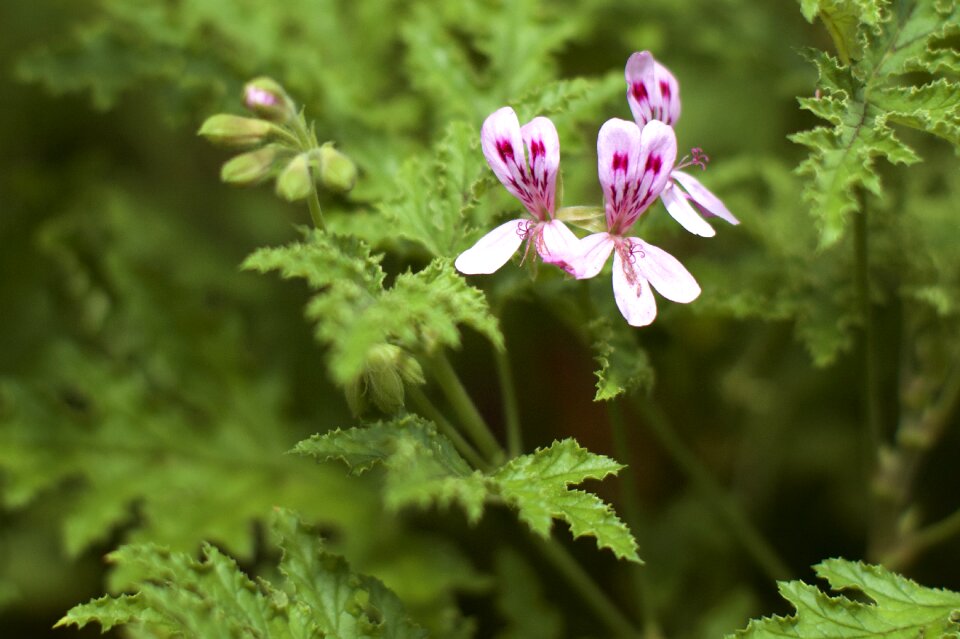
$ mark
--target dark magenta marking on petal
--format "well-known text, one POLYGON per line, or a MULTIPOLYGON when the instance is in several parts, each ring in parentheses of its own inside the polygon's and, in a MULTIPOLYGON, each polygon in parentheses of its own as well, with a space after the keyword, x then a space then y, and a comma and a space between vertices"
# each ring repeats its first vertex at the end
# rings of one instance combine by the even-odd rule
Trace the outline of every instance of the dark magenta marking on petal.
POLYGON ((496 147, 502 161, 506 163, 508 158, 513 159, 514 157, 514 151, 509 140, 505 139, 502 139, 497 141, 496 147))
POLYGON ((643 102, 648 101, 648 93, 645 86, 642 82, 636 82, 631 87, 633 96, 635 100, 642 103, 643 102))
POLYGON ((662 96, 668 100, 671 98, 671 92, 669 83, 667 81, 661 80, 659 84, 662 96))
POLYGON ((628 169, 629 163, 629 159, 627 154, 623 153, 615 152, 612 159, 612 170, 615 172, 619 170, 626 172, 628 169))
POLYGON ((541 157, 545 156, 545 146, 542 140, 533 139, 535 140, 531 140, 530 146, 531 154, 534 158, 541 157))
POLYGON ((655 174, 658 174, 660 172, 662 165, 662 159, 660 156, 651 154, 647 159, 645 171, 651 171, 655 174))

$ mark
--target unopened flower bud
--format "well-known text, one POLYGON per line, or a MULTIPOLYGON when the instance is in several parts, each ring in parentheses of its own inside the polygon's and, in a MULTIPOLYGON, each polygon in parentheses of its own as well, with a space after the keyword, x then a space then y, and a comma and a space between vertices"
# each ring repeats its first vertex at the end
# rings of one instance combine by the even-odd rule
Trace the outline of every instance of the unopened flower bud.
POLYGON ((266 178, 270 173, 277 156, 277 148, 270 146, 236 156, 224 164, 221 170, 221 178, 224 182, 241 185, 254 184, 266 178))
POLYGON ((347 402, 352 412, 358 416, 363 413, 370 402, 384 413, 391 414, 403 409, 405 397, 405 384, 424 384, 423 371, 416 359, 404 350, 392 344, 381 344, 371 348, 367 355, 364 371, 355 379, 345 385, 344 389, 347 402))
POLYGON ((272 123, 263 120, 227 114, 218 114, 208 118, 203 124, 198 132, 199 135, 216 144, 231 146, 249 146, 263 141, 271 132, 274 126, 272 123))
POLYGON ((303 199, 309 196, 313 188, 313 180, 310 169, 307 154, 299 154, 290 161, 280 174, 276 183, 276 191, 279 196, 286 200, 291 202, 303 199))
POLYGON ((269 120, 282 123, 289 121, 295 114, 294 104, 279 83, 268 77, 261 77, 248 82, 244 88, 244 103, 248 109, 269 120))
POLYGON ((320 178, 324 186, 329 190, 345 192, 350 190, 354 187, 357 177, 357 168, 353 161, 347 156, 337 150, 331 144, 325 144, 319 149, 320 178))

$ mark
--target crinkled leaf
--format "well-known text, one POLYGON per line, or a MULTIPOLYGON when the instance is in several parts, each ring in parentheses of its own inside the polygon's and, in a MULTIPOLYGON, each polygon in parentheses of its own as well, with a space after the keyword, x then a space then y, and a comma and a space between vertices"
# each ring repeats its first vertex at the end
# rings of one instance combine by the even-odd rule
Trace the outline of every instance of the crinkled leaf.
POLYGON ((433 504, 444 506, 457 503, 463 507, 470 521, 475 522, 481 517, 487 490, 483 476, 469 467, 447 438, 437 432, 433 424, 419 417, 410 415, 387 422, 380 422, 364 427, 333 431, 301 441, 293 451, 319 460, 340 459, 356 473, 364 472, 379 463, 386 467, 385 492, 386 505, 394 509, 414 505, 423 507, 433 504))
POLYGON ((833 245, 844 233, 849 215, 860 208, 856 193, 860 188, 880 197, 883 190, 874 163, 879 157, 895 164, 913 164, 921 158, 895 135, 889 124, 893 122, 924 130, 957 145, 960 104, 956 97, 956 83, 935 75, 948 64, 946 51, 957 53, 942 41, 957 28, 960 10, 954 2, 939 3, 920 0, 903 0, 887 11, 878 0, 819 1, 801 3, 808 19, 819 10, 821 17, 834 15, 839 54, 844 64, 824 53, 812 56, 819 70, 821 95, 801 100, 801 105, 832 124, 791 136, 791 140, 809 147, 812 153, 797 170, 809 179, 804 194, 820 227, 820 246, 833 245), (934 74, 934 80, 916 87, 904 83, 904 75, 915 72, 934 74))
POLYGON ((594 536, 600 548, 609 548, 617 557, 639 562, 636 550, 636 542, 625 523, 620 520, 609 505, 591 493, 567 489, 571 485, 580 483, 587 479, 601 479, 620 471, 624 467, 608 457, 594 454, 581 447, 573 439, 566 439, 534 453, 513 459, 491 476, 501 494, 509 503, 518 509, 520 518, 529 525, 534 532, 545 537, 549 535, 554 518, 560 518, 569 524, 574 537, 594 536))
POLYGON ((637 332, 629 329, 628 325, 621 322, 612 322, 606 318, 599 318, 591 324, 590 331, 594 337, 594 358, 600 368, 595 372, 597 379, 595 401, 610 400, 622 394, 652 386, 654 379, 654 371, 647 355, 637 342, 637 332))
POLYGON ((730 636, 758 639, 789 636, 798 638, 835 639, 853 638, 862 639, 915 639, 919 637, 960 637, 960 619, 956 613, 960 608, 960 594, 945 590, 927 588, 880 567, 839 559, 832 559, 815 566, 816 574, 828 581, 834 590, 856 590, 870 597, 873 603, 865 603, 842 596, 833 597, 812 586, 796 581, 780 582, 780 592, 797 610, 791 617, 772 617, 751 621, 747 628, 730 636))
POLYGON ((125 546, 110 555, 110 561, 129 566, 132 573, 139 575, 136 594, 102 598, 74 608, 57 624, 83 626, 96 621, 106 630, 115 626, 132 624, 165 635, 172 634, 218 638, 261 637, 265 639, 303 639, 330 635, 346 639, 382 637, 397 639, 422 639, 426 633, 408 619, 400 601, 377 580, 353 573, 345 560, 323 549, 321 542, 288 511, 279 510, 272 526, 283 554, 279 570, 285 581, 277 586, 263 580, 253 581, 238 568, 236 562, 210 545, 204 545, 200 559, 153 545, 125 546))

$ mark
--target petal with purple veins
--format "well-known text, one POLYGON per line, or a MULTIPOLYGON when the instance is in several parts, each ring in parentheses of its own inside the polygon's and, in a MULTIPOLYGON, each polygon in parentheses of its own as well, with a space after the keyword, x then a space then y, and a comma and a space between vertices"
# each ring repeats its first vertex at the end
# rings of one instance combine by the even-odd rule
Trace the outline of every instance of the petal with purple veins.
POLYGON ((521 127, 521 135, 527 148, 532 178, 532 187, 547 215, 543 215, 544 211, 537 217, 541 219, 552 218, 554 212, 556 181, 560 158, 560 148, 558 135, 554 124, 547 118, 541 116, 535 118, 528 123, 521 127))
POLYGON ((628 102, 635 119, 641 126, 653 120, 658 120, 670 125, 675 124, 679 118, 681 109, 678 82, 671 72, 664 66, 655 60, 649 51, 633 53, 628 60, 625 69, 628 102))
POLYGON ((489 165, 502 184, 532 212, 537 208, 532 189, 532 184, 524 154, 522 134, 517 116, 512 107, 502 107, 486 118, 481 130, 481 145, 483 153, 489 165))
POLYGON ((598 174, 604 195, 607 224, 609 229, 620 231, 625 230, 624 219, 630 216, 636 206, 636 189, 641 167, 639 165, 642 137, 640 128, 634 123, 617 118, 613 118, 604 123, 598 134, 598 174))

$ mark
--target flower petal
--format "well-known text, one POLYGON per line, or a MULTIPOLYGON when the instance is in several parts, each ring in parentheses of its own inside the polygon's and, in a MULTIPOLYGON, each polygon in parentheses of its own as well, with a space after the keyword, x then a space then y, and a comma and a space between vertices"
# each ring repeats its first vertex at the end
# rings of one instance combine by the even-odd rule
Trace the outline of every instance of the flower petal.
POLYGON ((523 150, 523 140, 518 119, 512 107, 502 107, 486 118, 481 130, 481 145, 483 153, 490 167, 507 190, 521 201, 528 210, 535 214, 537 208, 532 189, 532 183, 523 150))
POLYGON ((657 311, 655 298, 649 284, 644 278, 638 277, 636 271, 631 268, 630 264, 622 259, 619 250, 614 255, 612 282, 615 300, 620 311, 630 325, 639 327, 649 325, 654 321, 657 311))
POLYGON ((672 178, 677 182, 689 193, 691 198, 710 215, 718 217, 732 224, 737 225, 739 221, 716 196, 699 182, 696 178, 689 174, 682 171, 673 171, 672 178))
POLYGON ((641 126, 652 120, 658 120, 670 125, 675 124, 679 118, 681 109, 678 81, 668 69, 656 61, 648 51, 633 53, 628 60, 625 70, 628 103, 635 118, 641 126))
POLYGON ((556 265, 575 276, 575 267, 578 250, 579 239, 564 223, 558 220, 554 220, 540 225, 539 238, 537 245, 538 252, 545 263, 556 265))
POLYGON ((481 238, 474 246, 460 254, 455 263, 455 267, 462 273, 470 275, 475 274, 490 274, 496 271, 508 261, 519 247, 525 237, 530 221, 517 218, 499 226, 481 238))
POLYGON ((661 194, 661 198, 670 215, 688 231, 703 237, 712 237, 717 233, 696 211, 687 200, 687 195, 679 188, 670 183, 661 194))
POLYGON ((597 145, 599 179, 604 193, 607 224, 610 230, 621 231, 625 229, 623 221, 636 205, 636 188, 640 169, 639 162, 641 147, 641 130, 635 123, 616 118, 604 122, 599 132, 597 145))
POLYGON ((670 174, 676 161, 677 147, 675 133, 671 127, 655 119, 644 126, 641 133, 641 152, 637 162, 640 171, 633 196, 635 201, 623 217, 621 224, 621 232, 630 227, 636 220, 661 194, 669 182, 670 174))
POLYGON ((573 259, 574 274, 577 279, 588 279, 597 275, 602 269, 615 245, 613 238, 606 231, 589 235, 579 240, 577 250, 573 259))
POLYGON ((554 215, 556 181, 560 158, 560 148, 558 134, 552 121, 545 117, 537 117, 521 127, 521 134, 528 151, 530 162, 533 189, 543 207, 550 218, 554 215))
POLYGON ((631 243, 631 254, 633 258, 633 266, 642 278, 648 280, 653 287, 662 295, 669 300, 680 303, 690 303, 700 295, 701 289, 695 279, 679 261, 664 250, 635 238, 628 238, 631 243))

